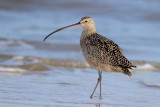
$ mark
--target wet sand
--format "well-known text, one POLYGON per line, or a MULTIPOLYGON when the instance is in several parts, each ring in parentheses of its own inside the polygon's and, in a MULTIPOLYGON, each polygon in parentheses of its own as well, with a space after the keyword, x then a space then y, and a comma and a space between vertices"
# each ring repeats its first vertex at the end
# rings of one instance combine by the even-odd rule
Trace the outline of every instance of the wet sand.
POLYGON ((98 87, 93 100, 89 97, 96 83, 98 75, 97 71, 90 69, 81 69, 57 67, 50 67, 53 69, 50 71, 33 71, 17 73, 18 72, 7 72, 9 73, 0 72, 0 88, 1 86, 0 93, 1 93, 0 98, 0 106, 3 107, 21 107, 21 106, 25 107, 29 106, 30 107, 50 107, 54 106, 63 107, 97 107, 97 105, 101 105, 101 107, 107 107, 105 106, 116 107, 149 107, 151 106, 158 107, 159 103, 160 91, 160 84, 159 86, 160 78, 159 80, 160 73, 155 71, 153 72, 148 71, 144 72, 133 71, 133 76, 129 77, 120 73, 115 73, 103 72, 103 79, 102 88, 103 98, 101 101, 99 98, 99 89, 98 87), (147 77, 155 77, 151 79, 147 77))

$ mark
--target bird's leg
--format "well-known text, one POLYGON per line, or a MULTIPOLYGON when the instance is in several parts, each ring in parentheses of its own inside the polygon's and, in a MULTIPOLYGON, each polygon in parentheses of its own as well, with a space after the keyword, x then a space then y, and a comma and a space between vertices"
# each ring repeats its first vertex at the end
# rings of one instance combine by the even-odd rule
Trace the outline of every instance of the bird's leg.
POLYGON ((100 99, 102 99, 102 71, 99 71, 100 84, 100 99))
POLYGON ((98 71, 99 75, 99 77, 97 81, 97 83, 90 97, 91 98, 93 98, 93 96, 98 85, 101 79, 101 75, 102 75, 101 71, 98 71))

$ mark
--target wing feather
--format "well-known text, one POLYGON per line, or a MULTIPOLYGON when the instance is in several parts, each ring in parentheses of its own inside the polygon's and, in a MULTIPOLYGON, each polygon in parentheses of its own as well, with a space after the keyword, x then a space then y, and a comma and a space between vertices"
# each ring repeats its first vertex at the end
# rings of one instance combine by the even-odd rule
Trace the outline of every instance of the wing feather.
POLYGON ((92 52, 95 52, 93 53, 92 53, 92 57, 96 57, 94 58, 98 60, 102 63, 104 63, 109 64, 113 66, 118 66, 124 68, 129 68, 134 67, 131 63, 123 54, 123 52, 121 48, 115 43, 111 40, 96 33, 96 34, 91 35, 92 39, 89 39, 89 45, 92 46, 91 51, 92 52))

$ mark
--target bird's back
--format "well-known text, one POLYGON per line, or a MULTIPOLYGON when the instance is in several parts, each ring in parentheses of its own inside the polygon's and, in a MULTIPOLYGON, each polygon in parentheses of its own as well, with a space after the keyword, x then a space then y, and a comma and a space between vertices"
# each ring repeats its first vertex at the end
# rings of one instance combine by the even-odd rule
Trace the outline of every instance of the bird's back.
POLYGON ((128 59, 124 56, 121 48, 115 43, 111 40, 96 33, 91 33, 93 34, 84 35, 82 34, 81 38, 80 43, 84 56, 86 60, 90 65, 92 67, 99 70, 104 71, 121 72, 130 76, 131 74, 128 69, 129 68, 134 67, 128 59))

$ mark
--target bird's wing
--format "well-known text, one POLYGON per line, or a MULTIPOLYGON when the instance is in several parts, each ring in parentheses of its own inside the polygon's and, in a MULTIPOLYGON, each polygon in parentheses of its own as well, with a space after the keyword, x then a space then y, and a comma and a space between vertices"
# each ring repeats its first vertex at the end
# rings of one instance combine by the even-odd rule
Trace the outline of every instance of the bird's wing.
POLYGON ((133 67, 133 66, 129 60, 128 62, 128 60, 123 54, 123 52, 121 48, 115 43, 113 41, 98 34, 95 34, 97 35, 93 37, 93 36, 91 37, 95 39, 90 39, 90 45, 94 47, 94 52, 96 52, 96 56, 95 54, 93 57, 100 57, 98 58, 101 63, 104 63, 109 64, 115 66, 119 66, 123 68, 129 68, 133 67))

